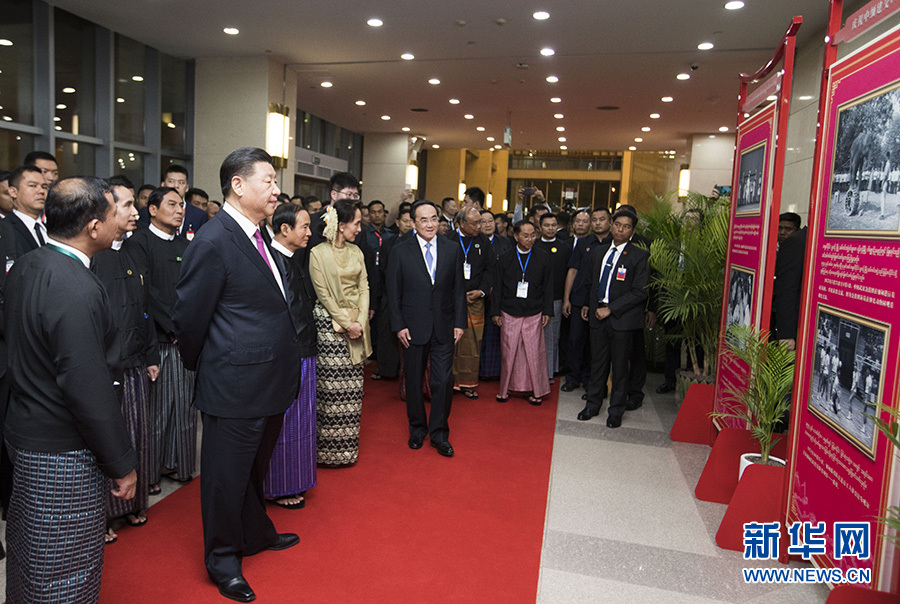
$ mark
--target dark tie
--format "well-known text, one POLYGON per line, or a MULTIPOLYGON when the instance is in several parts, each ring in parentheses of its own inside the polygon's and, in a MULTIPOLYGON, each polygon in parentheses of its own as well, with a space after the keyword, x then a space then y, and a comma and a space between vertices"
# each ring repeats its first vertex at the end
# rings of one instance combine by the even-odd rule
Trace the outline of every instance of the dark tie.
POLYGON ((42 231, 39 223, 35 221, 34 225, 34 229, 38 242, 40 246, 45 246, 45 240, 42 234, 42 231))
POLYGON ((259 229, 257 229, 254 234, 254 237, 256 241, 256 246, 258 251, 271 271, 272 268, 265 250, 264 243, 259 229))
POLYGON ((606 262, 603 267, 600 279, 600 283, 598 293, 598 301, 602 302, 604 300, 611 276, 613 264, 616 253, 615 248, 612 249, 606 262))

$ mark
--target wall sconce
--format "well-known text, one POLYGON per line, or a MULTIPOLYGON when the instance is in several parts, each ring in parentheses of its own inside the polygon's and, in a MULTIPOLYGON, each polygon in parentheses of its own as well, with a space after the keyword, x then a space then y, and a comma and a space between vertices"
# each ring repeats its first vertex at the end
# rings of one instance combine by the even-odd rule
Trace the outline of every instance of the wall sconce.
POLYGON ((267 121, 266 150, 273 158, 273 165, 278 169, 283 169, 287 167, 290 148, 290 110, 287 106, 276 103, 269 103, 267 121))
POLYGON ((685 169, 681 169, 679 174, 678 195, 679 197, 683 197, 687 196, 690 186, 690 170, 686 168, 685 169))
POLYGON ((507 212, 508 210, 508 199, 503 199, 502 206, 502 210, 503 212, 507 212))
POLYGON ((418 185, 418 168, 417 164, 414 159, 406 168, 406 188, 412 190, 416 190, 418 185))
POLYGON ((459 185, 458 190, 458 198, 461 202, 463 200, 465 196, 465 192, 467 188, 466 184, 462 181, 459 185))
POLYGON ((493 198, 492 193, 488 193, 486 199, 486 205, 488 208, 492 208, 493 198))

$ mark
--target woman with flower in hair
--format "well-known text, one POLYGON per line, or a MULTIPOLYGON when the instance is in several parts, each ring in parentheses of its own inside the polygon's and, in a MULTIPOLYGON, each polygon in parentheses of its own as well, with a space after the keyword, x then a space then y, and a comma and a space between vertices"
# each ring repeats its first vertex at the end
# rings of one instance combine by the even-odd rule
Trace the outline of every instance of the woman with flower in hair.
POLYGON ((324 242, 310 251, 310 274, 318 299, 314 311, 318 343, 317 369, 317 460, 319 464, 338 466, 353 464, 357 461, 364 377, 363 364, 372 351, 369 327, 369 290, 363 253, 353 242, 361 230, 361 212, 356 202, 340 199, 324 213, 324 242))

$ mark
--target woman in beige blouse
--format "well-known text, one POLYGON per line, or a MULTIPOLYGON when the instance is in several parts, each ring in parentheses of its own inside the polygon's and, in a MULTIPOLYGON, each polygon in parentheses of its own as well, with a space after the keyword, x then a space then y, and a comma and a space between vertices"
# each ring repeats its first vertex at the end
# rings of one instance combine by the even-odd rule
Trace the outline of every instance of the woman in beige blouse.
POLYGON ((317 330, 317 463, 336 466, 353 464, 357 460, 364 376, 363 364, 372 351, 369 328, 369 290, 363 253, 353 242, 361 229, 361 213, 356 203, 340 199, 324 215, 324 242, 310 251, 310 273, 318 299, 314 311, 317 330))

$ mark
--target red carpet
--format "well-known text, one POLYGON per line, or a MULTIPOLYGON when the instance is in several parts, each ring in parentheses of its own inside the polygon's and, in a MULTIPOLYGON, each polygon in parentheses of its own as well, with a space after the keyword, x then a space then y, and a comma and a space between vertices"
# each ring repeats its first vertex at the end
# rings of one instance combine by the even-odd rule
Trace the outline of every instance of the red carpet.
MULTIPOLYGON (((556 414, 558 385, 541 407, 532 407, 519 397, 503 405, 494 401, 498 382, 483 383, 478 401, 455 395, 450 421, 455 458, 442 458, 427 442, 421 450, 409 450, 405 405, 397 396, 397 381, 374 382, 366 378, 359 462, 352 468, 318 470, 318 486, 308 492, 305 510, 269 509, 278 531, 300 533, 301 544, 283 552, 265 552, 244 560, 243 569, 260 602, 535 602, 556 414)), ((150 509, 148 524, 140 528, 122 527, 116 544, 107 547, 101 602, 114 604, 153 602, 225 602, 206 575, 203 563, 198 479, 150 509)))

